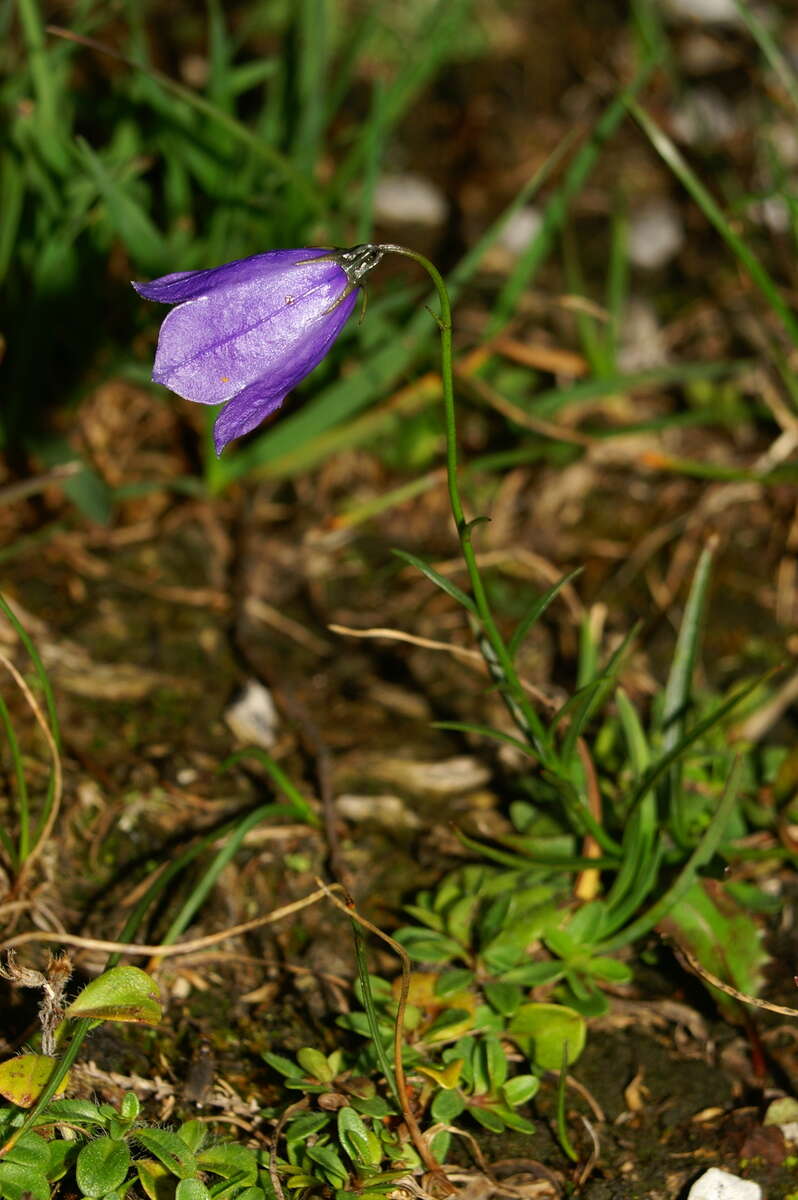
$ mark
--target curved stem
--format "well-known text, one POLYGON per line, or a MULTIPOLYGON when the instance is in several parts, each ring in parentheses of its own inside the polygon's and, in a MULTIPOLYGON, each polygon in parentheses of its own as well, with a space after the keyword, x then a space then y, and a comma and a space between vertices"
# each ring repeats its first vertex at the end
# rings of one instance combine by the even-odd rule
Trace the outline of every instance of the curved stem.
POLYGON ((469 579, 474 600, 487 643, 482 649, 490 671, 497 683, 514 720, 544 762, 550 758, 546 733, 541 721, 525 694, 509 652, 494 619, 481 575, 472 543, 472 522, 466 521, 459 488, 457 465, 457 434, 453 374, 452 320, 450 300, 443 277, 431 261, 418 252, 396 244, 380 244, 378 248, 384 252, 397 253, 414 260, 428 273, 436 289, 440 305, 440 315, 435 317, 440 329, 441 345, 441 372, 445 417, 446 461, 449 501, 469 579))

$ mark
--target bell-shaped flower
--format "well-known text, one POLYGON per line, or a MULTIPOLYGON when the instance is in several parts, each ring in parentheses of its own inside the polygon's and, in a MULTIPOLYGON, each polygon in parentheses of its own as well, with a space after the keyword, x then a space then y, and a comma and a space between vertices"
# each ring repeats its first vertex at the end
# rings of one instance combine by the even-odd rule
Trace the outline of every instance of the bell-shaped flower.
POLYGON ((282 404, 285 397, 326 355, 353 311, 363 275, 380 261, 382 250, 369 244, 349 250, 295 249, 263 253, 211 269, 170 274, 149 283, 132 284, 143 298, 177 306, 162 321, 152 378, 188 400, 209 405, 226 404, 215 423, 214 434, 217 455, 232 440, 251 431, 282 404))

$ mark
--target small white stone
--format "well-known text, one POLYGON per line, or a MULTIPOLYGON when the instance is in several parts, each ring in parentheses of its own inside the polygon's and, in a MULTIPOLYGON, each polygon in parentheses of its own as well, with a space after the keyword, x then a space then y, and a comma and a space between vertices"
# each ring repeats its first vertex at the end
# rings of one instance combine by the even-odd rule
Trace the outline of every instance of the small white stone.
POLYGON ((763 200, 754 206, 754 216, 766 227, 774 233, 781 234, 786 233, 791 227, 791 212, 786 200, 780 196, 772 196, 763 200))
POLYGON ((371 772, 373 777, 417 795, 434 795, 442 798, 465 794, 485 786, 490 778, 490 773, 481 761, 462 754, 446 760, 429 762, 400 758, 380 759, 373 764, 371 772))
POLYGON ((660 0, 660 4, 666 15, 679 20, 692 21, 698 23, 704 22, 709 24, 732 25, 740 24, 741 19, 733 0, 660 0))
POLYGON ((732 137, 738 129, 738 120, 726 97, 715 87, 697 87, 688 93, 675 110, 671 119, 671 127, 676 138, 688 145, 698 145, 708 147, 720 145, 732 137))
POLYGON ((393 830, 402 829, 411 830, 419 827, 421 822, 418 816, 410 810, 401 798, 392 794, 365 795, 341 794, 335 801, 336 811, 345 819, 355 822, 370 822, 393 830))
POLYGON ((792 123, 784 121, 775 123, 770 131, 770 137, 782 165, 786 167, 793 167, 798 165, 798 133, 792 123))
POLYGON ((448 215, 448 203, 442 191, 426 178, 409 174, 381 176, 376 186, 374 200, 374 215, 378 221, 386 223, 410 223, 433 228, 442 225, 448 215))
POLYGON ((526 206, 519 209, 509 217, 498 237, 498 244, 512 254, 521 254, 540 230, 542 223, 542 215, 537 209, 531 206, 526 206))
POLYGON ((684 241, 684 231, 680 216, 675 207, 668 200, 658 198, 642 203, 631 216, 628 235, 628 250, 630 259, 635 266, 645 269, 656 269, 664 265, 676 255, 684 241))
POLYGON ((668 348, 662 324, 650 300, 632 295, 625 306, 621 322, 617 363, 619 369, 625 373, 632 373, 665 365, 668 360, 668 348))
POLYGON ((269 690, 256 680, 250 680, 245 685, 240 695, 227 709, 224 715, 226 723, 239 741, 255 745, 267 750, 275 746, 279 717, 269 690))
POLYGON ((688 1194, 687 1200, 762 1200, 762 1190, 757 1183, 743 1179, 725 1171, 713 1167, 706 1171, 692 1186, 688 1194))

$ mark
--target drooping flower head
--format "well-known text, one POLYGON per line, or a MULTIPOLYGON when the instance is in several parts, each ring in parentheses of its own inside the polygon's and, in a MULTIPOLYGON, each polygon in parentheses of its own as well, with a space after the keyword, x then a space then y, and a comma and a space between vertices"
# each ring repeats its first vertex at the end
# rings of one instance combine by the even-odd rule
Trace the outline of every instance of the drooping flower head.
POLYGON ((152 378, 188 400, 210 405, 226 403, 213 428, 217 455, 232 440, 251 431, 282 404, 285 397, 326 355, 356 306, 361 278, 381 260, 382 248, 368 244, 348 250, 296 249, 263 253, 211 269, 170 274, 148 283, 132 284, 142 297, 175 306, 161 325, 152 378))

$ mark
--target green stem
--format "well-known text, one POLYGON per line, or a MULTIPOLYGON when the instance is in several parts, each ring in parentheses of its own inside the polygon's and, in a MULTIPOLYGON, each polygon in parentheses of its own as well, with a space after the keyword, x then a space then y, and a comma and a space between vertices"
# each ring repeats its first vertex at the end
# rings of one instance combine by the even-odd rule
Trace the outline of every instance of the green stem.
POLYGON ((395 244, 380 244, 382 251, 400 254, 414 260, 428 273, 436 289, 440 305, 440 315, 436 316, 441 338, 441 372, 445 419, 447 481, 450 506, 468 573, 473 597, 487 642, 496 659, 486 656, 489 669, 498 682, 501 692, 516 723, 544 761, 550 758, 545 730, 540 719, 530 703, 517 675, 511 656, 499 631, 491 610, 472 543, 473 523, 465 519, 458 481, 456 414, 454 391, 451 305, 443 277, 431 261, 420 253, 395 244))

